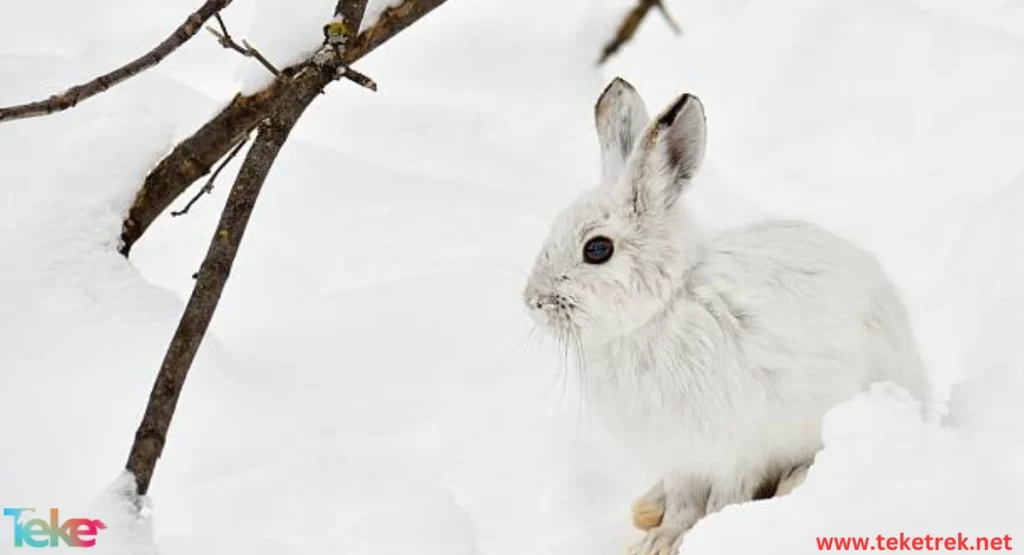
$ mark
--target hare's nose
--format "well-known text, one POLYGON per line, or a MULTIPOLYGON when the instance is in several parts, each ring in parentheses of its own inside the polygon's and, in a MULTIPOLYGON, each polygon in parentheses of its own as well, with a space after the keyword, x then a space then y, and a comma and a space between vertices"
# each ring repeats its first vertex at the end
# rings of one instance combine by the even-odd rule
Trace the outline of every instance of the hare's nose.
POLYGON ((543 306, 543 295, 538 291, 536 287, 531 284, 524 290, 524 301, 528 309, 533 310, 540 310, 543 306))

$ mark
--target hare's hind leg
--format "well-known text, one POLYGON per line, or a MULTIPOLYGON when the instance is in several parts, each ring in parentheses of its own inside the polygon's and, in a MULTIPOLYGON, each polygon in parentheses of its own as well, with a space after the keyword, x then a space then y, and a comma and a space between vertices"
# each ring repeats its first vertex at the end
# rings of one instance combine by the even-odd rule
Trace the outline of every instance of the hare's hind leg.
POLYGON ((799 464, 793 467, 781 476, 778 485, 775 490, 774 497, 779 497, 787 495, 800 485, 802 484, 813 461, 809 461, 799 464))
POLYGON ((647 531, 660 525, 664 516, 666 509, 666 496, 663 480, 659 480, 645 494, 632 503, 631 509, 633 525, 641 531, 647 531))

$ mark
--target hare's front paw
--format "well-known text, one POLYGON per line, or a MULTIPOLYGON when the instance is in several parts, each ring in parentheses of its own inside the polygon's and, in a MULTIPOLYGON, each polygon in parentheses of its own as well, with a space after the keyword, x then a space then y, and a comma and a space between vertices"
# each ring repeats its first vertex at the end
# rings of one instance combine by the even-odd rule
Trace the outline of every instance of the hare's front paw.
POLYGON ((667 525, 663 525, 649 529, 644 539, 638 543, 629 548, 627 555, 677 555, 684 531, 682 527, 667 525))
POLYGON ((643 531, 647 531, 661 525, 663 520, 667 505, 666 494, 664 488, 664 482, 660 479, 652 488, 634 502, 631 507, 632 521, 635 527, 643 531))
POLYGON ((643 531, 648 531, 660 525, 662 521, 665 511, 665 505, 663 501, 661 502, 643 497, 636 500, 631 506, 632 520, 635 527, 643 531))

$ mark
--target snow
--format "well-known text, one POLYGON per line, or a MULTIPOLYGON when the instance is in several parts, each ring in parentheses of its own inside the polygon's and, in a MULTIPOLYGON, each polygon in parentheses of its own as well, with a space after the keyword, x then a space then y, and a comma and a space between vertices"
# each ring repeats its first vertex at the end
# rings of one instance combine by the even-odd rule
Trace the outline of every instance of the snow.
POLYGON ((402 4, 402 0, 370 0, 367 5, 360 27, 360 31, 364 30, 371 27, 378 22, 381 15, 390 8, 396 8, 402 4))
MULTIPOLYGON (((0 458, 0 506, 51 507, 111 524, 97 539, 100 552, 426 554, 621 554, 640 534, 629 527, 628 504, 653 481, 630 456, 602 438, 550 344, 534 333, 519 303, 520 287, 551 216, 598 175, 592 101, 614 74, 636 84, 653 112, 683 90, 699 94, 709 114, 708 170, 692 198, 707 226, 720 228, 768 216, 803 216, 841 233, 875 251, 905 293, 938 393, 950 398, 943 421, 922 421, 902 392, 881 386, 832 410, 824 434, 826 445, 803 487, 789 497, 732 507, 697 524, 684 545, 685 554, 816 553, 815 536, 1005 534, 1023 539, 1024 417, 1023 282, 1024 136, 1024 6, 1011 0, 967 2, 904 0, 669 1, 685 32, 677 38, 655 12, 605 68, 594 63, 628 0, 453 0, 356 65, 380 84, 379 93, 337 83, 307 112, 270 174, 211 330, 189 377, 152 489, 152 521, 138 523, 125 515, 122 467, 154 377, 223 204, 237 160, 188 216, 158 220, 127 262, 115 253, 121 217, 149 167, 239 90, 252 90, 268 78, 259 64, 222 49, 204 32, 159 67, 63 114, 0 125, 0 260, 0 417, 7 423, 0 458)), ((197 3, 104 1, 78 5, 61 2, 16 3, 0 22, 0 105, 37 99, 130 59, 167 35, 197 3)), ((224 15, 231 31, 283 66, 317 45, 334 3, 235 0, 224 15)), ((10 549, 10 520, 0 521, 0 551, 10 549)))

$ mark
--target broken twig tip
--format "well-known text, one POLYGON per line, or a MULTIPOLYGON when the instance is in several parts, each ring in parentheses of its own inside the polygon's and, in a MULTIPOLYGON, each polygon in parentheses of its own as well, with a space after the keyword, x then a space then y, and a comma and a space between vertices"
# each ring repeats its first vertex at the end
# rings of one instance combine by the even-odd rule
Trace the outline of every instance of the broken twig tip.
POLYGON ((338 77, 347 79, 360 86, 374 92, 378 90, 377 83, 372 78, 350 67, 341 67, 338 71, 338 77))

